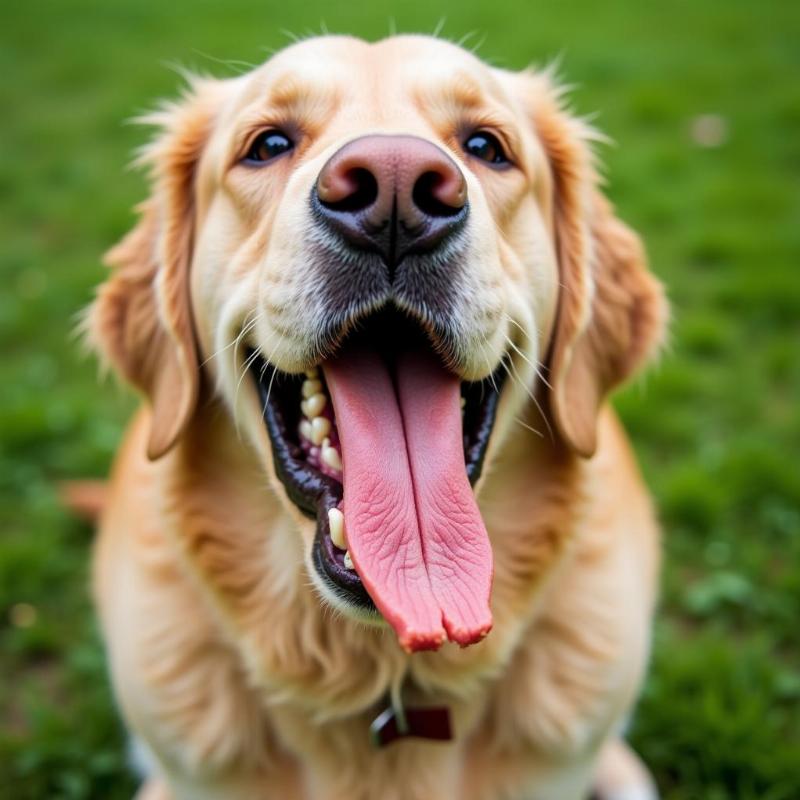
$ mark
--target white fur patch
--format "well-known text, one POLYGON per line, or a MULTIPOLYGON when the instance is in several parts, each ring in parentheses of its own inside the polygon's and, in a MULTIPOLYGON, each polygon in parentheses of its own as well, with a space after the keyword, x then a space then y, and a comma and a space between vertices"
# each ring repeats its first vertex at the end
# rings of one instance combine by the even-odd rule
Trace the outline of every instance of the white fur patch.
POLYGON ((654 787, 648 783, 641 783, 612 789, 609 791, 598 791, 596 794, 599 800, 659 800, 658 794, 654 787))
POLYGON ((130 736, 128 740, 127 754, 129 767, 140 778, 144 780, 154 775, 157 770, 155 758, 149 748, 142 739, 135 736, 130 736))

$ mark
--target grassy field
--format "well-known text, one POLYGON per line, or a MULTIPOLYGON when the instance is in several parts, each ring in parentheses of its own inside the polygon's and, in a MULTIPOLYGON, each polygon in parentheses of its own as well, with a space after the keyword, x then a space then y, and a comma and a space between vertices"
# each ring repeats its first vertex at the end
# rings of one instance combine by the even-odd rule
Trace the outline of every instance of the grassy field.
POLYGON ((60 510, 53 486, 63 477, 104 474, 133 401, 110 384, 100 389, 94 364, 82 357, 71 335, 74 319, 103 275, 99 255, 132 224, 131 206, 145 195, 142 177, 124 168, 144 132, 122 122, 179 84, 170 62, 229 75, 226 59, 258 62, 287 41, 281 29, 302 33, 321 25, 377 39, 390 29, 431 31, 445 14, 444 35, 457 38, 473 30, 483 56, 508 67, 560 57, 580 112, 600 111, 596 123, 619 143, 605 152, 611 195, 625 217, 645 235, 654 269, 668 285, 675 312, 671 346, 659 368, 617 397, 663 516, 667 559, 653 667, 631 734, 653 769, 668 800, 797 799, 800 793, 800 190, 800 4, 741 0, 680 0, 673 3, 471 0, 440 6, 420 0, 395 6, 383 0, 340 9, 329 3, 98 1, 4 3, 0 16, 0 202, 0 761, 0 796, 9 800, 125 799, 133 793, 86 589, 91 532, 60 510))

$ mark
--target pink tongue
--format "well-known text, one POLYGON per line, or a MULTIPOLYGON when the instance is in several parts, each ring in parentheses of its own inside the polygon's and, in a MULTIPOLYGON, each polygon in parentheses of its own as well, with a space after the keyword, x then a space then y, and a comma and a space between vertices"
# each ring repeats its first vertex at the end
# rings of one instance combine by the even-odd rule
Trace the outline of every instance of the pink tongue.
POLYGON ((492 558, 489 540, 466 475, 463 452, 459 381, 428 354, 417 353, 401 355, 396 366, 396 391, 388 368, 376 354, 357 350, 326 364, 324 370, 332 398, 342 448, 345 525, 350 553, 358 574, 378 609, 394 628, 403 647, 409 651, 438 648, 446 637, 464 646, 481 640, 492 627, 489 599, 492 575, 492 558))

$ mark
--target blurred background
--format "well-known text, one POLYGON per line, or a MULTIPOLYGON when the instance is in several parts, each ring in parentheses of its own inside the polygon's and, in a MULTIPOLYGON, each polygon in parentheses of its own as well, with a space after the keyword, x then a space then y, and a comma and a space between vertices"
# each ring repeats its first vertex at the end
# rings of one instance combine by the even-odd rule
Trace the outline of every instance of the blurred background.
POLYGON ((132 206, 146 195, 144 179, 125 166, 147 132, 124 122, 181 85, 173 64, 226 76, 267 58, 269 50, 323 27, 375 39, 397 30, 433 32, 465 43, 494 64, 514 68, 559 58, 579 113, 596 113, 595 123, 618 144, 603 149, 612 200, 646 240, 654 270, 668 286, 674 312, 671 345, 660 366, 616 397, 660 507, 665 533, 664 587, 651 672, 630 733, 669 800, 748 798, 791 800, 800 797, 800 220, 800 4, 789 0, 677 0, 671 3, 497 0, 373 2, 348 7, 318 0, 300 3, 125 0, 110 2, 24 0, 0 9, 0 543, 0 797, 14 800, 129 798, 133 791, 87 592, 87 569, 93 533, 59 507, 55 484, 64 477, 104 476, 134 399, 112 382, 100 386, 95 363, 84 356, 72 333, 78 315, 103 277, 100 255, 133 224, 132 206))

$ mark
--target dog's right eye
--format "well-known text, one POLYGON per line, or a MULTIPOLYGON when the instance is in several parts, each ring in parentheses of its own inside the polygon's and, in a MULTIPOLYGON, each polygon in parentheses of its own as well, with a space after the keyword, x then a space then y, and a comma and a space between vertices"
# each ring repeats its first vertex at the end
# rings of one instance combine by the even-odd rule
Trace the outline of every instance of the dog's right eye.
POLYGON ((261 164, 272 160, 293 149, 294 144, 288 136, 277 130, 269 130, 258 135, 251 145, 243 160, 244 163, 255 164, 261 164))

